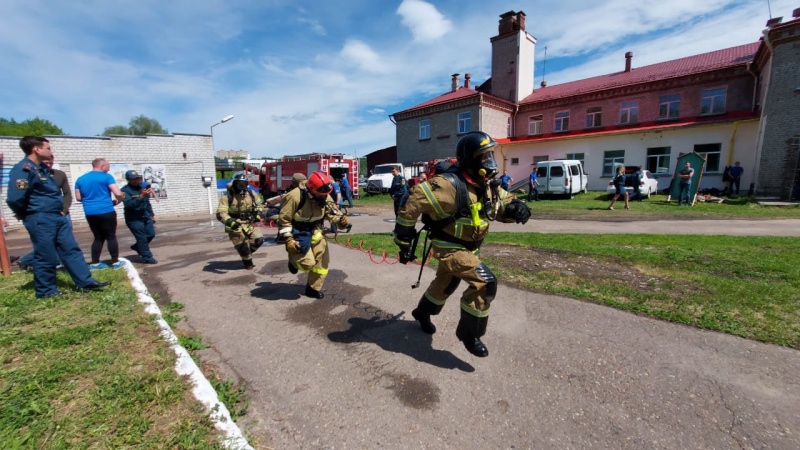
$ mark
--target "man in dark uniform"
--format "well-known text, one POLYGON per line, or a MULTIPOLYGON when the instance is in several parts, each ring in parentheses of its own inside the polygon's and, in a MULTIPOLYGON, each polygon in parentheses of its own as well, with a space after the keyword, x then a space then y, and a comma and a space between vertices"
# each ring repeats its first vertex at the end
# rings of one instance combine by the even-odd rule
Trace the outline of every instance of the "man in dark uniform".
POLYGON ((531 213, 525 203, 499 187, 499 180, 489 182, 498 173, 493 153, 497 143, 486 133, 475 131, 462 136, 457 145, 457 167, 450 171, 433 176, 428 182, 416 185, 398 215, 394 233, 396 243, 400 249, 400 262, 405 264, 410 260, 411 244, 416 235, 415 225, 420 215, 432 242, 433 255, 439 262, 435 278, 424 293, 412 315, 419 322, 423 332, 433 334, 437 331, 430 318, 440 313, 448 297, 453 294, 461 280, 469 284, 461 297, 461 316, 455 334, 471 354, 480 357, 488 356, 488 348, 480 339, 486 332, 490 306, 497 292, 497 278, 478 257, 479 249, 489 230, 490 221, 526 223, 531 213))
POLYGON ((84 290, 98 289, 108 286, 111 282, 99 282, 92 278, 82 252, 74 237, 70 218, 64 214, 64 203, 62 194, 50 169, 43 162, 52 157, 52 151, 48 140, 42 137, 27 136, 21 139, 19 144, 26 156, 10 171, 7 203, 17 219, 22 220, 29 233, 34 249, 33 269, 35 294, 37 298, 52 297, 63 295, 56 287, 56 268, 59 258, 78 288, 84 290))
POLYGON ((395 216, 397 216, 403 201, 408 193, 408 189, 407 182, 404 176, 400 173, 399 168, 395 166, 392 169, 393 180, 389 190, 389 193, 393 200, 395 216))
POLYGON ((124 174, 128 184, 122 187, 121 191, 124 195, 123 201, 125 222, 136 240, 135 244, 130 248, 136 251, 146 264, 153 264, 157 263, 148 245, 155 236, 154 215, 150 199, 154 194, 152 188, 143 186, 142 176, 134 170, 129 170, 124 174))

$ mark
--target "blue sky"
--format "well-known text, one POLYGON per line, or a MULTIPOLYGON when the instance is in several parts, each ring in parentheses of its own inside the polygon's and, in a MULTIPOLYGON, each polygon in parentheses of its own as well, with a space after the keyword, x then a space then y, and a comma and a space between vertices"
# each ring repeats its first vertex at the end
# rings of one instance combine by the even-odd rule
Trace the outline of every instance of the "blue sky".
POLYGON ((0 4, 0 117, 23 120, 37 116, 51 121, 73 136, 94 136, 113 125, 127 125, 131 117, 142 114, 156 119, 171 132, 209 133, 209 127, 231 113, 236 118, 214 128, 215 149, 244 149, 256 157, 318 152, 338 152, 361 155, 395 144, 395 127, 387 116, 450 90, 450 74, 471 73, 474 86, 490 76, 491 38, 496 35, 499 15, 510 10, 526 12, 526 30, 536 38, 535 85, 541 83, 544 51, 547 46, 546 79, 549 85, 623 70, 625 51, 633 51, 635 67, 757 41, 770 14, 790 20, 792 9, 800 6, 798 0, 743 0, 564 0, 560 1, 394 0, 350 0, 339 2, 308 0, 3 0, 0 4))

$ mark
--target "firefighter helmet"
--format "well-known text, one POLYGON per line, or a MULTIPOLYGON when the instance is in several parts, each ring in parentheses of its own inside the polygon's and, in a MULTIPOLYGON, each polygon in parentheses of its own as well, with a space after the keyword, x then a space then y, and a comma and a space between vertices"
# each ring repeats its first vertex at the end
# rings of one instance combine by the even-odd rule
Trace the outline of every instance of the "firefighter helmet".
POLYGON ((496 141, 486 133, 479 131, 472 131, 465 135, 458 141, 456 151, 458 164, 460 169, 465 171, 477 181, 484 179, 490 179, 497 175, 498 171, 496 163, 494 159, 494 149, 497 145, 496 141))
POLYGON ((306 184, 306 188, 311 195, 324 198, 330 194, 333 190, 332 184, 328 176, 322 172, 313 172, 308 178, 306 184))
POLYGON ((248 187, 248 183, 247 176, 244 171, 239 171, 234 174, 232 178, 232 188, 236 194, 241 194, 245 193, 248 187))

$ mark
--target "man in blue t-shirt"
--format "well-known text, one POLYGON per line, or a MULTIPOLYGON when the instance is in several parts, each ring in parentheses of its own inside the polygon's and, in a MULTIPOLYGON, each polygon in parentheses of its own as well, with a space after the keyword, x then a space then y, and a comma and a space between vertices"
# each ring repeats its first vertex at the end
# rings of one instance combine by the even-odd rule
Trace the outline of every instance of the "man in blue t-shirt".
POLYGON ((513 178, 509 175, 508 175, 506 170, 504 170, 502 175, 499 179, 501 184, 501 188, 506 191, 509 191, 509 184, 513 182, 513 178))
POLYGON ((741 177, 744 171, 743 167, 740 166, 740 162, 736 161, 734 166, 730 167, 729 172, 730 181, 729 182, 729 195, 733 194, 733 188, 735 184, 736 190, 736 195, 738 196, 740 192, 740 187, 741 177))
POLYGON ((103 158, 98 158, 92 161, 93 170, 81 176, 76 180, 75 189, 76 200, 83 203, 83 207, 86 218, 94 237, 91 249, 91 263, 90 267, 92 270, 109 268, 105 263, 100 261, 100 256, 103 246, 106 241, 111 260, 112 268, 122 268, 122 264, 118 259, 119 253, 118 242, 116 237, 117 215, 114 206, 124 199, 124 195, 116 184, 114 177, 109 174, 110 166, 109 162, 103 158), (111 199, 112 193, 116 199, 111 199))
POLYGON ((352 192, 348 180, 349 175, 345 174, 345 175, 341 180, 341 187, 343 200, 347 200, 349 209, 353 207, 353 201, 352 192))
POLYGON ((529 180, 528 193, 527 201, 531 201, 531 196, 534 196, 535 201, 538 201, 538 189, 539 183, 537 179, 537 170, 535 165, 533 165, 532 171, 529 176, 529 180))

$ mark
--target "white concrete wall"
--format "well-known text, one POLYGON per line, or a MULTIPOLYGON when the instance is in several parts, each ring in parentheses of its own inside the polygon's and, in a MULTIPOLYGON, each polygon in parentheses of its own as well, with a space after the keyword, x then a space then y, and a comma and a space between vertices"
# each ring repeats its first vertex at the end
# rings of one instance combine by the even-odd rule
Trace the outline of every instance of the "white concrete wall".
POLYGON ((585 153, 584 167, 589 176, 588 190, 605 190, 611 177, 602 177, 604 151, 625 150, 624 164, 629 165, 639 165, 646 166, 647 149, 655 147, 671 147, 669 173, 659 179, 659 189, 667 188, 674 171, 679 153, 687 153, 693 151, 695 144, 721 143, 720 167, 718 172, 705 172, 701 180, 700 188, 724 188, 721 180, 724 167, 738 160, 745 169, 740 188, 745 191, 755 179, 758 120, 749 120, 733 124, 714 124, 656 131, 643 131, 600 136, 594 135, 582 137, 564 138, 532 142, 503 144, 502 150, 506 159, 506 169, 515 180, 523 180, 530 174, 531 164, 534 156, 547 156, 549 160, 566 159, 568 153, 585 153), (511 165, 511 158, 519 158, 519 165, 511 165))
MULTIPOLYGON (((73 191, 77 174, 72 174, 71 165, 90 165, 93 159, 101 157, 107 159, 112 164, 131 164, 135 170, 142 170, 144 166, 152 164, 164 165, 166 174, 168 197, 152 203, 157 218, 209 212, 208 192, 202 185, 201 176, 212 176, 211 196, 212 210, 217 208, 216 184, 211 135, 176 134, 172 135, 150 135, 142 137, 93 137, 45 136, 50 141, 58 168, 65 172, 73 191)), ((23 158, 25 153, 19 148, 19 137, 0 137, 0 151, 3 155, 3 167, 9 169, 23 158)), ((3 179, 0 194, 2 201, 2 215, 10 222, 10 229, 23 228, 22 223, 15 219, 6 204, 7 186, 12 180, 3 179)), ((70 210, 73 222, 77 226, 86 223, 81 203, 74 201, 70 210)), ((122 218, 122 204, 117 206, 118 215, 122 218)))

